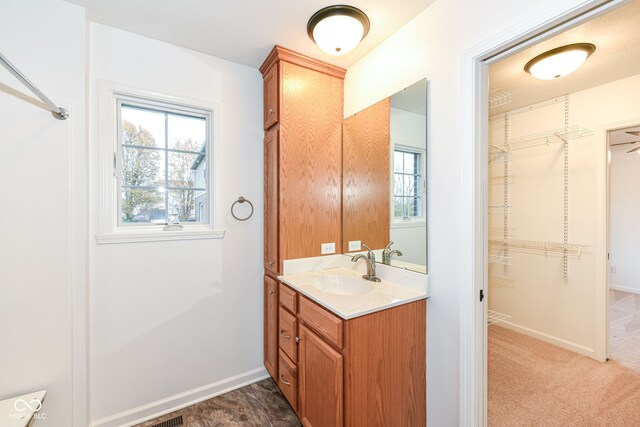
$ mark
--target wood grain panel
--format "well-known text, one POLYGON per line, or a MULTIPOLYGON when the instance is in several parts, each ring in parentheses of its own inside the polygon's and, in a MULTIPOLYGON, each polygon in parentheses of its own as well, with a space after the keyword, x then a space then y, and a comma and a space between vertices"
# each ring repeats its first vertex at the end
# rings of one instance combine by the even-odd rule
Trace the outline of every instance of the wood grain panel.
POLYGON ((278 284, 273 278, 266 276, 264 278, 264 363, 265 367, 269 373, 274 379, 278 378, 278 314, 279 309, 278 300, 278 284))
POLYGON ((264 76, 263 85, 264 107, 263 106, 264 129, 267 130, 278 121, 278 94, 279 90, 278 79, 278 65, 276 62, 264 76))
POLYGON ((278 174, 278 130, 277 127, 266 133, 264 141, 264 268, 274 273, 281 271, 281 263, 278 256, 278 242, 279 238, 278 221, 278 203, 279 197, 278 174))
POLYGON ((296 317, 280 306, 279 315, 279 337, 278 337, 280 349, 295 363, 297 360, 297 346, 296 342, 297 332, 297 321, 296 317))
POLYGON ((388 98, 344 120, 343 128, 343 246, 347 252, 348 241, 359 240, 372 249, 382 249, 390 242, 390 102, 388 98))
POLYGON ((298 377, 297 368, 294 362, 289 359, 284 352, 280 351, 279 356, 279 374, 277 384, 296 413, 298 409, 298 377))
POLYGON ((341 349, 343 346, 343 320, 328 311, 322 307, 304 297, 301 296, 299 303, 299 318, 305 323, 315 330, 332 344, 341 349))
POLYGON ((299 416, 304 427, 340 427, 344 425, 343 411, 344 407, 343 366, 343 356, 304 326, 300 326, 300 333, 301 338, 300 345, 299 366, 299 416))
POLYGON ((336 253, 341 253, 341 201, 343 80, 285 62, 280 62, 281 82, 280 139, 279 161, 280 213, 280 240, 279 247, 281 260, 320 256, 322 243, 335 242, 336 253))
POLYGON ((286 308, 288 310, 293 314, 297 314, 297 293, 293 290, 281 283, 280 282, 279 289, 279 301, 282 307, 286 308))
POLYGON ((350 320, 345 324, 345 424, 349 427, 394 426, 424 427, 426 423, 426 299, 350 320))

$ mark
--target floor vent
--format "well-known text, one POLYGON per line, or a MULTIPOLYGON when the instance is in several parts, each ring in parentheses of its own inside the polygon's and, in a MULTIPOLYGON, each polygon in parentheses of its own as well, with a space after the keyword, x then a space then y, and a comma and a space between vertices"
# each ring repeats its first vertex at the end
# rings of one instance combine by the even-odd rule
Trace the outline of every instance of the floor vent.
POLYGON ((175 417, 157 424, 152 425, 151 427, 178 427, 183 426, 183 416, 179 416, 175 417))

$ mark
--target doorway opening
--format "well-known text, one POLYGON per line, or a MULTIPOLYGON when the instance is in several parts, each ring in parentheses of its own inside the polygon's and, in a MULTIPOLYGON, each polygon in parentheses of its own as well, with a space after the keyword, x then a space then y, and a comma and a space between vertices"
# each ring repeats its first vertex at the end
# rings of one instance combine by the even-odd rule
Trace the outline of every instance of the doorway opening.
POLYGON ((608 355, 611 360, 640 373, 640 265, 637 261, 640 254, 640 229, 636 224, 637 214, 640 210, 640 189, 637 185, 640 181, 640 121, 636 125, 610 131, 608 135, 609 147, 608 165, 609 171, 608 259, 609 263, 608 275, 609 291, 609 328, 608 355))
MULTIPOLYGON (((542 424, 561 425, 571 422, 581 424, 630 425, 640 417, 640 375, 623 362, 625 352, 614 350, 614 338, 626 342, 626 354, 637 354, 640 367, 640 337, 635 347, 631 339, 619 332, 624 329, 632 338, 636 319, 640 336, 640 276, 638 282, 639 294, 629 297, 616 293, 612 269, 619 266, 608 264, 607 254, 613 254, 614 235, 613 188, 609 205, 609 142, 615 134, 611 130, 640 116, 640 105, 633 100, 640 87, 640 33, 635 30, 640 19, 640 1, 635 0, 578 20, 560 31, 513 50, 488 63, 489 101, 487 124, 485 239, 484 333, 483 346, 486 364, 486 409, 488 425, 542 424), (525 70, 525 63, 547 51, 577 43, 594 44, 597 50, 574 73, 555 79, 539 80, 525 70), (608 394, 623 384, 635 385, 612 406, 608 394), (638 313, 627 311, 638 301, 638 313), (607 355, 618 354, 617 360, 607 361, 607 355)), ((615 164, 611 163, 611 182, 613 186, 615 164)))

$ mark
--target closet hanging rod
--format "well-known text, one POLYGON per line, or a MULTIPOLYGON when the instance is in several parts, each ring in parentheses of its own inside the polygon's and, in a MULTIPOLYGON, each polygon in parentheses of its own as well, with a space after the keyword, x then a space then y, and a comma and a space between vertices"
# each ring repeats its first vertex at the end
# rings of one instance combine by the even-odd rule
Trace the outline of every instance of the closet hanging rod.
POLYGON ((59 107, 41 91, 23 74, 3 55, 0 52, 0 61, 5 68, 10 72, 28 88, 43 102, 50 108, 53 116, 60 120, 65 120, 70 116, 66 109, 59 107))

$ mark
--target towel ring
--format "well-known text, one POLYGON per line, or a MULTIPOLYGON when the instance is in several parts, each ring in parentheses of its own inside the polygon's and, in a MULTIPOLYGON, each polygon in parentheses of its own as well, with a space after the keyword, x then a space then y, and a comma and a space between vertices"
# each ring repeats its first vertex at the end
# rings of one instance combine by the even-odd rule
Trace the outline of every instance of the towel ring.
POLYGON ((247 199, 242 196, 241 196, 232 204, 231 209, 231 214, 236 220, 241 221, 245 221, 252 217, 254 210, 253 204, 247 199), (244 218, 240 218, 234 214, 234 208, 237 203, 241 204, 246 202, 250 205, 251 209, 251 211, 248 216, 244 218))

